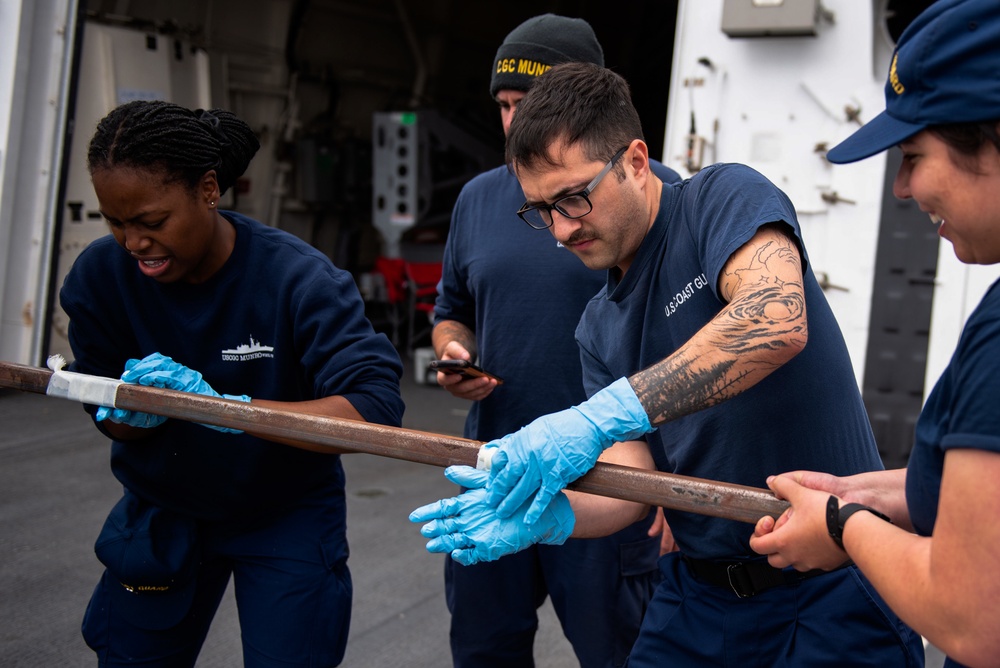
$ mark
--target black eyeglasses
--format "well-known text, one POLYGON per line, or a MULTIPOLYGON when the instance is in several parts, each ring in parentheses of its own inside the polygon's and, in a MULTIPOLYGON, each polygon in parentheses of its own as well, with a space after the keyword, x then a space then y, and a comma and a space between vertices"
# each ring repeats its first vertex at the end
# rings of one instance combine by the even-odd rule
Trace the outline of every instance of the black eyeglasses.
POLYGON ((518 216, 533 229, 543 230, 553 225, 552 209, 567 219, 577 219, 587 215, 593 210, 593 206, 588 196, 593 192, 601 181, 611 170, 628 148, 627 146, 620 149, 586 187, 582 191, 568 195, 557 200, 551 205, 545 204, 529 205, 526 201, 517 212, 518 216))

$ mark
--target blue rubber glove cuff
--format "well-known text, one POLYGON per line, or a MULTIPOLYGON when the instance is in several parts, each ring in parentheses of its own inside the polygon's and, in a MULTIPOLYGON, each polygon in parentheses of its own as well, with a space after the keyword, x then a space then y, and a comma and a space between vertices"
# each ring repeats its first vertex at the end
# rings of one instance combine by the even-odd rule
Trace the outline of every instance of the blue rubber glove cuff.
POLYGON ((603 451, 615 443, 639 438, 653 430, 648 416, 627 379, 623 377, 597 393, 588 400, 570 409, 540 417, 519 431, 487 444, 481 449, 478 466, 483 467, 489 462, 492 477, 488 486, 487 503, 498 506, 499 517, 509 517, 534 495, 534 500, 523 518, 529 525, 539 518, 545 507, 559 491, 591 469, 603 451))
POLYGON ((498 518, 495 508, 485 503, 484 487, 488 480, 488 473, 468 466, 451 466, 444 473, 451 481, 470 489, 459 496, 429 504, 413 511, 409 517, 412 522, 427 522, 421 529, 421 534, 428 539, 427 550, 434 553, 448 553, 455 560, 464 565, 495 560, 537 544, 561 545, 569 538, 575 525, 575 517, 566 495, 558 493, 534 524, 528 526, 520 519, 528 506, 527 502, 512 518, 498 518))
MULTIPOLYGON (((244 433, 242 430, 234 429, 215 425, 203 424, 201 425, 211 429, 225 433, 239 434, 244 433)), ((237 395, 223 394, 221 398, 248 403, 251 403, 251 397, 247 395, 237 395)))

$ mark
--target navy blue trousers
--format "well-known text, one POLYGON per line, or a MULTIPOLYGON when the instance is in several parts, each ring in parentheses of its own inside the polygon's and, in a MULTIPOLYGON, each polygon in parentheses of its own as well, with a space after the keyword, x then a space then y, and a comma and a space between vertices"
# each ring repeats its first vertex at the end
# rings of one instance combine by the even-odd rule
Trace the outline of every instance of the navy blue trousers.
POLYGON ((243 665, 247 668, 288 668, 292 666, 337 666, 342 660, 348 636, 353 586, 347 566, 347 548, 344 530, 344 501, 342 493, 319 494, 292 509, 261 522, 201 524, 203 562, 198 574, 197 591, 189 613, 177 626, 164 630, 147 630, 134 625, 114 607, 108 588, 121 586, 105 572, 94 591, 81 628, 87 644, 97 653, 100 667, 132 666, 174 668, 193 666, 231 576, 233 578, 243 645, 243 665))
POLYGON ((450 641, 455 668, 532 668, 534 636, 538 625, 537 610, 548 596, 582 668, 621 668, 636 637, 646 607, 660 576, 656 564, 659 554, 659 538, 646 535, 652 516, 610 537, 598 539, 571 539, 561 546, 538 545, 496 561, 465 567, 446 557, 445 563, 446 598, 451 615, 450 641))
POLYGON ((676 552, 659 560, 664 578, 654 596, 627 664, 628 668, 696 667, 759 668, 841 668, 845 666, 881 668, 917 668, 925 664, 922 640, 892 612, 860 572, 853 566, 789 585, 772 588, 740 600, 731 590, 698 581, 676 552))

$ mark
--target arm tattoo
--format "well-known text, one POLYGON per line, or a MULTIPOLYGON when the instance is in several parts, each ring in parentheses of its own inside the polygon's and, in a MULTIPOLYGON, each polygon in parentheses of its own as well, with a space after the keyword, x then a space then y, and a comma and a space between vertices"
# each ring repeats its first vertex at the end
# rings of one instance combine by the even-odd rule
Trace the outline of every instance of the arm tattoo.
POLYGON ((805 344, 808 332, 799 253, 793 242, 782 234, 769 234, 764 241, 744 247, 738 254, 744 266, 731 262, 726 266, 719 293, 731 300, 716 316, 671 356, 631 377, 630 382, 655 426, 717 404, 747 390, 797 354, 805 344))

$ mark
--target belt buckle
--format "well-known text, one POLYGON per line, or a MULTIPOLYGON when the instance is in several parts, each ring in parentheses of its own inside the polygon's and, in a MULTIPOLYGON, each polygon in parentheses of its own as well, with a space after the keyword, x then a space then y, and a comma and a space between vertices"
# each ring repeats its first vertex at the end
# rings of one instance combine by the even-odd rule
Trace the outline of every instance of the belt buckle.
POLYGON ((729 584, 731 589, 737 597, 742 599, 754 596, 756 592, 752 590, 752 582, 750 592, 746 591, 739 580, 739 574, 745 571, 746 566, 742 563, 735 563, 727 566, 726 572, 729 584))

